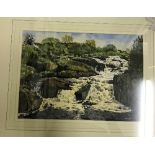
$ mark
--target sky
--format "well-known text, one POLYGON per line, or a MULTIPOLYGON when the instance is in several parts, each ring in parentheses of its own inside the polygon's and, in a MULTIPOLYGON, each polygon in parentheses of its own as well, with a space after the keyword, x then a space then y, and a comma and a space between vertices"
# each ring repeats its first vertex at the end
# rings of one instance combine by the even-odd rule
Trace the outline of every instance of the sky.
POLYGON ((123 50, 130 49, 132 46, 134 40, 138 37, 137 35, 121 34, 112 34, 94 33, 85 33, 67 32, 57 32, 39 31, 24 31, 23 34, 23 36, 28 33, 30 33, 34 35, 35 39, 36 42, 40 42, 44 39, 48 37, 52 37, 57 38, 61 40, 61 38, 65 35, 71 35, 73 37, 73 41, 75 42, 79 42, 81 43, 86 41, 87 40, 95 40, 96 42, 96 46, 99 47, 103 47, 107 45, 108 44, 112 44, 116 46, 117 48, 118 49, 123 50))

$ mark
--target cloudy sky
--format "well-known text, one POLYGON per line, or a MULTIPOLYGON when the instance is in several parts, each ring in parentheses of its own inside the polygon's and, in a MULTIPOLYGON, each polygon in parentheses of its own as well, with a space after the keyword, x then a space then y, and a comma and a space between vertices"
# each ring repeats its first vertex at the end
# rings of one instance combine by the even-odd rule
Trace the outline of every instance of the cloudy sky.
POLYGON ((116 49, 126 50, 128 48, 130 49, 133 43, 133 42, 137 37, 137 35, 133 35, 119 34, 111 34, 93 33, 83 33, 65 32, 57 32, 35 31, 24 31, 23 33, 23 37, 26 33, 30 33, 34 35, 36 42, 41 42, 44 38, 51 37, 57 38, 61 40, 61 38, 65 35, 70 35, 74 38, 73 41, 78 42, 85 42, 87 40, 92 40, 92 39, 96 41, 96 46, 103 47, 107 45, 108 44, 112 44, 116 46, 118 48, 116 49))

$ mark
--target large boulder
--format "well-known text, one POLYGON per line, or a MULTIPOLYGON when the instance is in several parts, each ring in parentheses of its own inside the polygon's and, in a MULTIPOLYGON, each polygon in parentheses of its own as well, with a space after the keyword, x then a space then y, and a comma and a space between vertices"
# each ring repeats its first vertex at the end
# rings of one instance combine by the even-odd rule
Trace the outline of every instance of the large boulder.
POLYGON ((121 112, 115 112, 104 110, 97 109, 97 110, 92 107, 89 107, 91 108, 85 109, 85 111, 84 115, 81 116, 82 119, 91 120, 99 120, 114 121, 129 121, 133 120, 131 111, 121 112))
POLYGON ((58 68, 56 69, 57 77, 64 78, 72 78, 87 77, 91 76, 96 75, 95 68, 94 68, 90 65, 91 63, 89 64, 84 62, 84 59, 80 58, 70 58, 66 57, 68 58, 60 58, 60 60, 58 60, 57 65, 58 63, 58 68))
POLYGON ((114 92, 115 99, 122 103, 123 104, 129 106, 130 102, 129 93, 130 88, 131 80, 128 73, 124 73, 124 74, 115 75, 113 80, 114 92))
POLYGON ((72 78, 87 77, 96 75, 96 73, 92 71, 86 70, 88 71, 84 71, 70 70, 64 70, 57 72, 57 76, 61 78, 72 78))
POLYGON ((86 84, 86 85, 82 87, 76 92, 75 93, 76 99, 79 100, 85 100, 87 96, 91 86, 90 84, 86 84))
POLYGON ((118 69, 126 67, 127 69, 128 65, 128 61, 119 57, 120 56, 109 56, 106 60, 106 66, 112 68, 118 69))
POLYGON ((18 112, 21 113, 28 113, 32 111, 34 111, 40 108, 41 102, 42 102, 42 98, 41 98, 34 92, 26 88, 20 88, 19 97, 19 103, 18 112))
POLYGON ((118 61, 111 61, 107 63, 107 66, 113 68, 120 68, 121 67, 121 63, 118 61))
POLYGON ((80 116, 84 114, 84 109, 82 105, 80 104, 69 104, 65 102, 59 102, 59 99, 53 98, 46 98, 48 99, 43 99, 43 101, 38 112, 35 114, 31 116, 31 118, 35 118, 48 119, 79 119, 82 117, 80 116))
POLYGON ((137 78, 133 79, 132 76, 132 74, 128 71, 127 71, 124 73, 119 75, 115 75, 114 78, 113 82, 114 88, 114 93, 115 99, 122 103, 123 104, 130 107, 135 110, 138 110, 138 105, 140 101, 140 96, 138 95, 141 85, 141 80, 137 78))
POLYGON ((81 62, 92 67, 98 71, 103 71, 105 67, 105 65, 102 60, 95 58, 85 58, 77 57, 72 59, 75 61, 81 62))
POLYGON ((36 70, 40 72, 47 71, 55 71, 58 66, 57 65, 57 64, 49 60, 44 58, 40 58, 36 63, 35 66, 36 70))
POLYGON ((41 91, 41 96, 45 98, 50 98, 57 97, 59 91, 63 89, 65 90, 70 89, 70 82, 64 79, 57 78, 55 77, 51 77, 53 78, 49 78, 42 80, 41 91))

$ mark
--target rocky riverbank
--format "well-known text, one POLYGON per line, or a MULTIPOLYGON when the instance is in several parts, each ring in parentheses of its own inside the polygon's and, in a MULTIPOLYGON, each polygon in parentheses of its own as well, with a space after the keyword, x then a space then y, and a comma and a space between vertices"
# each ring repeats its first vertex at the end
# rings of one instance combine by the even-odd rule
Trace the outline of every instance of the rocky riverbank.
MULTIPOLYGON (((34 87, 30 90, 33 92, 30 96, 30 102, 33 103, 28 109, 28 101, 25 100, 25 104, 23 102, 21 107, 26 107, 24 111, 22 108, 19 109, 19 118, 26 118, 60 119, 79 119, 102 120, 132 120, 132 109, 127 105, 118 101, 115 97, 114 86, 114 76, 122 76, 128 69, 128 61, 117 56, 110 56, 103 60, 96 58, 84 59, 86 58, 73 58, 68 60, 72 66, 68 66, 69 62, 64 65, 59 66, 60 71, 58 75, 61 75, 56 77, 41 78, 36 81, 34 87), (81 62, 85 69, 81 70, 81 75, 79 71, 74 71, 75 74, 70 74, 66 79, 66 73, 62 75, 62 72, 67 70, 70 71, 69 67, 73 69, 76 65, 81 66, 81 62), (31 107, 35 106, 35 108, 31 107)), ((24 99, 29 96, 29 92, 25 91, 26 92, 21 92, 20 96, 24 99)))

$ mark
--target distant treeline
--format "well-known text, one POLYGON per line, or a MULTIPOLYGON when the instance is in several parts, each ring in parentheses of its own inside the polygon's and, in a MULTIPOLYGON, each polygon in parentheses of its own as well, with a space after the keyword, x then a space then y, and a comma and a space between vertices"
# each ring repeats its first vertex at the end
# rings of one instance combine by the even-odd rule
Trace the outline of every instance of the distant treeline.
POLYGON ((56 38, 52 38, 54 37, 44 39, 41 43, 36 43, 35 41, 35 37, 31 34, 26 34, 25 37, 23 44, 23 48, 24 52, 26 50, 32 54, 34 54, 37 58, 37 56, 46 55, 48 56, 55 55, 59 56, 64 55, 74 56, 83 57, 94 57, 105 58, 109 56, 113 56, 117 55, 125 59, 128 59, 129 53, 126 51, 124 51, 117 49, 115 45, 111 44, 109 44, 104 47, 96 47, 96 43, 95 40, 86 40, 84 43, 74 42, 72 36, 66 35, 60 40, 56 38), (30 52, 35 51, 32 53, 30 52), (40 48, 35 48, 38 47, 40 48))
POLYGON ((56 38, 50 37, 52 38, 46 38, 41 41, 41 43, 36 43, 35 38, 32 34, 27 33, 24 38, 23 44, 22 47, 22 59, 21 74, 21 78, 23 77, 24 79, 28 75, 34 74, 35 72, 39 73, 42 72, 46 73, 49 72, 51 73, 60 72, 61 69, 66 70, 73 71, 92 72, 93 69, 87 63, 87 66, 78 63, 73 60, 74 57, 88 58, 95 57, 99 58, 103 60, 109 56, 119 56, 129 61, 129 72, 133 79, 136 78, 142 78, 143 76, 143 40, 142 36, 138 36, 135 40, 130 51, 126 51, 118 50, 113 44, 109 44, 104 47, 97 47, 96 44, 95 40, 86 40, 84 43, 74 42, 72 36, 66 35, 60 40, 56 38))

